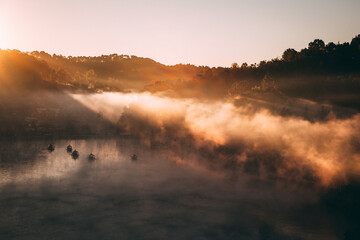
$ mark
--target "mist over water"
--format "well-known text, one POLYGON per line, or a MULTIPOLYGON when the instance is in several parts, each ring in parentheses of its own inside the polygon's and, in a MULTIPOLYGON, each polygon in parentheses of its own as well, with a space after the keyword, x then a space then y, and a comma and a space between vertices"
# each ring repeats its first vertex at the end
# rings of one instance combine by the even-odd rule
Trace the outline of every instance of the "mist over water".
POLYGON ((2 239, 57 239, 61 231, 61 238, 74 239, 199 239, 265 239, 269 237, 277 239, 338 239, 348 226, 333 227, 336 222, 325 213, 319 189, 284 182, 258 181, 245 175, 241 176, 236 180, 224 179, 205 171, 177 163, 166 157, 167 151, 151 149, 133 137, 105 140, 94 139, 84 140, 60 140, 55 142, 55 151, 50 153, 46 149, 47 141, 16 142, 2 142, 2 147, 8 150, 1 155, 1 167, 0 207, 2 211, 0 232, 2 239), (64 150, 69 142, 80 152, 80 156, 76 161, 64 150), (86 155, 91 151, 97 156, 97 161, 89 162, 86 155), (139 155, 138 160, 132 161, 129 156, 134 152, 139 155), (18 153, 19 160, 9 164, 18 153))
POLYGON ((320 122, 312 122, 298 118, 274 115, 265 110, 256 110, 248 105, 238 106, 226 101, 203 101, 191 99, 178 99, 144 93, 136 94, 105 93, 97 94, 71 95, 73 98, 119 127, 124 134, 114 138, 52 139, 55 149, 52 153, 46 150, 50 140, 2 141, 0 145, 0 207, 2 214, 0 221, 0 239, 267 239, 357 239, 360 210, 358 206, 360 188, 358 183, 359 169, 359 116, 341 120, 335 118, 320 122), (75 160, 65 151, 68 144, 79 151, 80 157, 75 160), (96 161, 87 160, 90 153, 96 154, 96 161), (137 160, 130 159, 134 153, 138 156, 137 160))
POLYGON ((106 93, 93 95, 77 95, 73 97, 94 111, 101 113, 115 124, 119 125, 132 134, 139 136, 150 146, 162 144, 167 147, 170 155, 179 161, 187 162, 191 160, 216 170, 223 170, 224 165, 229 164, 233 167, 247 168, 259 175, 268 175, 300 181, 309 180, 323 186, 339 183, 345 183, 350 179, 359 176, 360 168, 360 116, 356 115, 347 119, 337 119, 333 117, 327 121, 317 122, 312 122, 299 118, 274 115, 264 109, 256 110, 248 105, 237 107, 229 101, 206 102, 193 99, 175 99, 152 95, 147 93, 135 94, 106 93))

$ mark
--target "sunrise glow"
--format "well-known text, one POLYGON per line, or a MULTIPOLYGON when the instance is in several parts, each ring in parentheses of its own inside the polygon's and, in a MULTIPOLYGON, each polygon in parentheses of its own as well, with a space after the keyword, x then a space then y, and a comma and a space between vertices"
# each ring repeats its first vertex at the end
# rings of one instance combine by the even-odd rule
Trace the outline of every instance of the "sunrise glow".
POLYGON ((360 0, 257 0, 0 0, 0 240, 21 239, 151 240, 156 239, 189 240, 360 240, 360 0))
POLYGON ((0 49, 17 49, 23 51, 43 50, 49 53, 77 56, 94 56, 115 53, 148 57, 165 64, 191 63, 196 65, 229 66, 234 62, 258 63, 262 60, 280 57, 281 50, 292 47, 300 51, 311 39, 320 38, 326 41, 343 42, 353 37, 354 32, 359 32, 359 17, 360 1, 348 1, 346 5, 337 0, 304 1, 287 1, 283 0, 265 1, 238 1, 234 0, 218 1, 194 1, 138 0, 134 1, 126 0, 85 1, 57 0, 52 1, 38 0, 2 0, 0 4, 0 28, 5 26, 6 41, 0 39, 0 49), (302 18, 306 12, 307 19, 302 18))

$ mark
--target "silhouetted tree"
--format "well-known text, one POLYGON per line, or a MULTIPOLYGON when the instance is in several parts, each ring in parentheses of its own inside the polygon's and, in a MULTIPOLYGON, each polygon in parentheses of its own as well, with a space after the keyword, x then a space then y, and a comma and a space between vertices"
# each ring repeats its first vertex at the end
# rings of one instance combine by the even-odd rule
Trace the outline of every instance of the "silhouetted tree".
POLYGON ((325 44, 323 40, 319 39, 315 39, 314 41, 309 43, 308 48, 312 50, 314 49, 317 50, 323 49, 325 46, 325 44))
POLYGON ((232 62, 231 68, 234 69, 238 69, 239 67, 238 63, 234 62, 233 64, 232 62))
POLYGON ((352 39, 351 44, 349 44, 353 47, 358 48, 356 49, 360 51, 360 34, 358 35, 352 39))
POLYGON ((297 56, 297 51, 293 49, 289 48, 290 49, 285 50, 282 56, 282 59, 286 62, 290 62, 295 60, 297 56))

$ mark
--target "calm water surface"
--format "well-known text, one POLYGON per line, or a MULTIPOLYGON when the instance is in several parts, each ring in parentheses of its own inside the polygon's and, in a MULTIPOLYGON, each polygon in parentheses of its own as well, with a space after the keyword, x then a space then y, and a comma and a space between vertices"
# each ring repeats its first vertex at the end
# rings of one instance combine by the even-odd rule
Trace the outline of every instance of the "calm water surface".
POLYGON ((191 164, 180 164, 169 159, 158 150, 152 150, 140 144, 134 139, 59 140, 54 142, 55 152, 46 151, 49 141, 33 141, 1 142, 0 151, 0 239, 347 239, 346 230, 352 227, 351 223, 345 226, 346 218, 340 213, 332 211, 322 202, 320 190, 291 183, 260 181, 243 176, 235 180, 225 178, 215 172, 191 164), (66 151, 66 147, 69 143, 80 152, 80 157, 75 161, 66 151), (88 161, 88 155, 91 151, 98 158, 94 161, 88 161), (139 156, 136 161, 132 161, 130 156, 135 153, 139 156))

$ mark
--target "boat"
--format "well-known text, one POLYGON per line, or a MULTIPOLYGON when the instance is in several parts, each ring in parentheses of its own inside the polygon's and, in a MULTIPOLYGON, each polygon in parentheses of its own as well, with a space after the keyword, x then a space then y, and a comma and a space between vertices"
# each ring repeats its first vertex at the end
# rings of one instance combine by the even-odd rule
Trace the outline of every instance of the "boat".
POLYGON ((48 151, 52 152, 52 150, 53 152, 55 148, 54 148, 53 144, 49 144, 48 149, 48 151))
POLYGON ((90 153, 88 159, 91 161, 95 160, 96 158, 94 154, 90 153))
POLYGON ((77 159, 79 156, 79 152, 76 150, 74 150, 71 155, 72 155, 73 159, 77 159))
POLYGON ((66 149, 68 153, 69 152, 72 152, 72 146, 69 144, 66 149))

